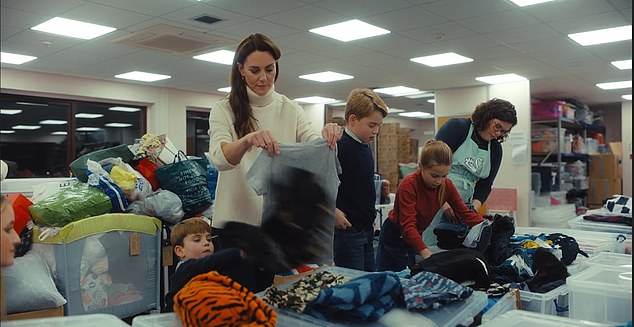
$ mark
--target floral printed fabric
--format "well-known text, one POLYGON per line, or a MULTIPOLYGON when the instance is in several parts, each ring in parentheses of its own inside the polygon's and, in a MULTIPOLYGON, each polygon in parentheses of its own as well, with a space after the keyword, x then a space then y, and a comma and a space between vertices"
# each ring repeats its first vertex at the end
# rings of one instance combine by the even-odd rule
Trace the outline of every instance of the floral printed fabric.
POLYGON ((432 309, 437 309, 443 305, 468 298, 473 292, 472 288, 465 287, 447 278, 435 273, 423 271, 409 279, 405 279, 401 281, 404 297, 405 304, 408 310, 413 311, 432 309))

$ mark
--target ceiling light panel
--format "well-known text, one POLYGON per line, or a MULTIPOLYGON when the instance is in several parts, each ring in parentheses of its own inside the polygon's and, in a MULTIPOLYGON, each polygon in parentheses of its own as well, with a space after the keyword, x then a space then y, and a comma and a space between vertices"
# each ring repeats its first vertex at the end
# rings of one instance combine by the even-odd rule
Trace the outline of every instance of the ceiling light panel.
POLYGON ((394 96, 402 96, 411 95, 417 93, 421 92, 420 91, 419 89, 403 86, 394 86, 396 87, 378 88, 373 90, 374 92, 391 95, 394 96))
POLYGON ((325 72, 303 75, 299 76, 299 78, 309 80, 320 82, 331 82, 335 81, 352 79, 355 77, 353 76, 339 73, 330 71, 325 71, 325 72))
POLYGON ((225 87, 217 89, 217 90, 221 92, 228 93, 231 91, 231 87, 229 86, 227 87, 225 87))
POLYGON ((437 67, 457 64, 471 62, 473 61, 473 59, 458 54, 453 52, 448 52, 450 53, 446 53, 428 56, 412 58, 411 57, 410 61, 415 62, 431 67, 437 67))
POLYGON ((116 30, 116 28, 78 21, 59 17, 56 17, 31 28, 33 30, 71 37, 87 40, 92 39, 116 30))
POLYGON ((102 129, 98 127, 97 127, 80 127, 76 129, 76 131, 83 132, 89 132, 98 131, 102 129))
POLYGON ((431 100, 427 100, 427 102, 434 104, 436 103, 436 100, 434 99, 429 99, 431 100))
POLYGON ((514 82, 528 80, 524 77, 516 74, 503 74, 501 75, 495 75, 476 77, 476 80, 486 83, 491 84, 497 84, 514 82))
POLYGON ((0 134, 13 134, 16 132, 13 130, 0 130, 0 134))
POLYGON ((610 82, 600 83, 596 84, 596 86, 602 89, 607 90, 617 89, 630 88, 632 87, 632 81, 630 80, 631 81, 626 81, 610 82))
POLYGON ((399 117, 400 116, 411 118, 422 118, 420 119, 433 118, 434 116, 435 115, 425 112, 418 111, 414 112, 407 112, 399 113, 399 117))
POLYGON ((336 99, 318 96, 310 96, 312 97, 308 97, 296 98, 295 101, 312 104, 323 104, 337 102, 337 100, 336 99))
POLYGON ((400 113, 405 111, 404 109, 392 108, 388 108, 388 113, 400 113))
POLYGON ((51 132, 51 135, 65 135, 69 134, 65 131, 54 131, 56 132, 51 132))
POLYGON ((226 50, 219 50, 199 55, 192 57, 195 59, 200 60, 217 63, 227 65, 232 65, 234 56, 235 56, 235 52, 226 50))
POLYGON ((12 129, 17 130, 36 130, 41 128, 41 126, 37 125, 16 125, 12 126, 12 129))
POLYGON ((512 2, 516 4, 517 6, 522 7, 534 5, 544 3, 551 2, 555 0, 509 0, 512 2))
POLYGON ((425 98, 430 97, 434 97, 434 93, 433 92, 421 91, 421 92, 410 94, 405 96, 406 98, 413 99, 425 98))
POLYGON ((622 98, 626 100, 632 100, 632 95, 630 94, 626 95, 622 95, 622 98))
POLYGON ((37 59, 37 57, 12 53, 4 52, 0 52, 0 62, 2 63, 19 65, 37 59))
POLYGON ((39 122, 39 124, 46 125, 60 125, 67 124, 67 121, 61 120, 43 120, 39 122))
POLYGON ((76 116, 74 117, 78 118, 82 118, 91 119, 100 118, 104 116, 103 114, 82 113, 78 113, 74 115, 76 116))
POLYGON ((22 110, 18 109, 0 109, 0 114, 5 115, 13 115, 18 114, 22 112, 22 110))
POLYGON ((130 107, 114 106, 116 107, 111 107, 108 109, 112 111, 125 112, 137 112, 141 110, 142 109, 130 107))
POLYGON ((132 124, 128 123, 108 123, 104 125, 107 127, 124 128, 133 126, 132 124))
POLYGON ((148 82, 152 82, 171 78, 171 76, 167 75, 158 74, 138 71, 134 71, 126 73, 113 76, 116 78, 124 79, 141 81, 148 82))
POLYGON ((626 26, 623 26, 598 30, 578 33, 568 34, 568 37, 583 46, 586 46, 600 44, 615 42, 632 39, 632 28, 631 24, 626 26))
POLYGON ((632 60, 630 59, 628 60, 612 61, 611 64, 621 70, 625 70, 632 69, 632 60))
POLYGON ((356 19, 355 19, 344 22, 325 26, 311 29, 309 31, 313 33, 328 37, 345 42, 382 35, 390 33, 390 31, 367 23, 356 19))

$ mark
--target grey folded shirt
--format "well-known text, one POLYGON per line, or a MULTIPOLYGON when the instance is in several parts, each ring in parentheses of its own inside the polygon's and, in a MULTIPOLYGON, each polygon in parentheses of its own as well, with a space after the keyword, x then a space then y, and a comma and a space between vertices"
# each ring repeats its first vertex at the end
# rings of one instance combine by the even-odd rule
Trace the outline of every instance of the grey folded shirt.
POLYGON ((270 156, 265 150, 258 156, 246 175, 247 182, 257 194, 264 196, 263 213, 263 222, 275 206, 272 199, 276 198, 275 194, 270 194, 270 182, 276 180, 284 180, 288 168, 299 168, 307 171, 315 175, 326 195, 330 214, 324 214, 319 218, 328 221, 328 229, 322 232, 319 238, 322 243, 323 253, 315 263, 331 263, 333 259, 333 248, 335 217, 336 197, 340 181, 338 176, 342 171, 335 151, 329 148, 325 140, 319 139, 311 142, 291 144, 280 144, 280 155, 270 156))

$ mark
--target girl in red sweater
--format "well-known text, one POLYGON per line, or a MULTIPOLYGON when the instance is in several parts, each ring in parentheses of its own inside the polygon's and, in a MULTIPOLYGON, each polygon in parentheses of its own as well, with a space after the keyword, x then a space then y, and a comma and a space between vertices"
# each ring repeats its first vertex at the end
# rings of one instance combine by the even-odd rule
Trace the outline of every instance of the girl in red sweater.
POLYGON ((444 142, 432 139, 426 142, 422 150, 417 171, 405 177, 398 186, 394 207, 390 212, 381 229, 377 255, 377 271, 401 271, 409 265, 414 265, 415 255, 420 255, 425 260, 433 254, 424 242, 421 235, 430 224, 436 214, 446 202, 453 208, 456 216, 471 227, 483 221, 485 219, 468 208, 464 203, 452 182, 447 178, 452 162, 452 152, 449 146, 444 142))

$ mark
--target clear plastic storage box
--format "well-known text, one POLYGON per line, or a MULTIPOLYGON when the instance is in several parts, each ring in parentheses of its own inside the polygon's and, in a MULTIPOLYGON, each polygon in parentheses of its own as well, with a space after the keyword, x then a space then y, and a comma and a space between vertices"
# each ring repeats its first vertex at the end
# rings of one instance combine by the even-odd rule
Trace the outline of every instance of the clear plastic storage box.
POLYGON ((632 235, 632 226, 623 225, 614 223, 599 222, 584 220, 582 216, 578 216, 567 221, 571 229, 594 231, 600 232, 619 233, 632 235))
MULTIPOLYGON (((515 235, 528 234, 538 235, 543 233, 546 234, 561 233, 575 238, 579 244, 580 248, 588 254, 589 259, 579 254, 573 264, 567 266, 568 271, 571 276, 579 275, 588 266, 588 262, 597 256, 604 254, 609 255, 606 251, 613 251, 616 239, 619 234, 566 229, 552 229, 540 227, 517 227, 515 235)), ((526 291, 520 291, 522 310, 551 315, 569 316, 569 289, 568 285, 562 285, 551 291, 546 293, 537 293, 526 291)), ((594 262, 603 262, 602 258, 594 262)))
POLYGON ((483 327, 534 327, 538 326, 543 327, 606 327, 610 325, 600 323, 578 320, 562 317, 546 315, 531 312, 516 310, 511 310, 481 325, 483 327))
POLYGON ((3 327, 74 327, 97 326, 120 327, 128 327, 130 326, 115 316, 107 314, 86 314, 88 315, 83 315, 64 317, 43 318, 22 320, 6 321, 1 322, 3 327))
POLYGON ((590 258, 584 262, 584 266, 599 266, 609 268, 615 268, 627 270, 628 269, 632 270, 632 255, 628 254, 612 253, 606 252, 602 252, 590 258))
POLYGON ((572 318, 614 324, 624 324, 632 319, 632 269, 620 267, 591 266, 578 274, 567 279, 567 283, 569 290, 569 299, 570 309, 569 316, 572 318))

